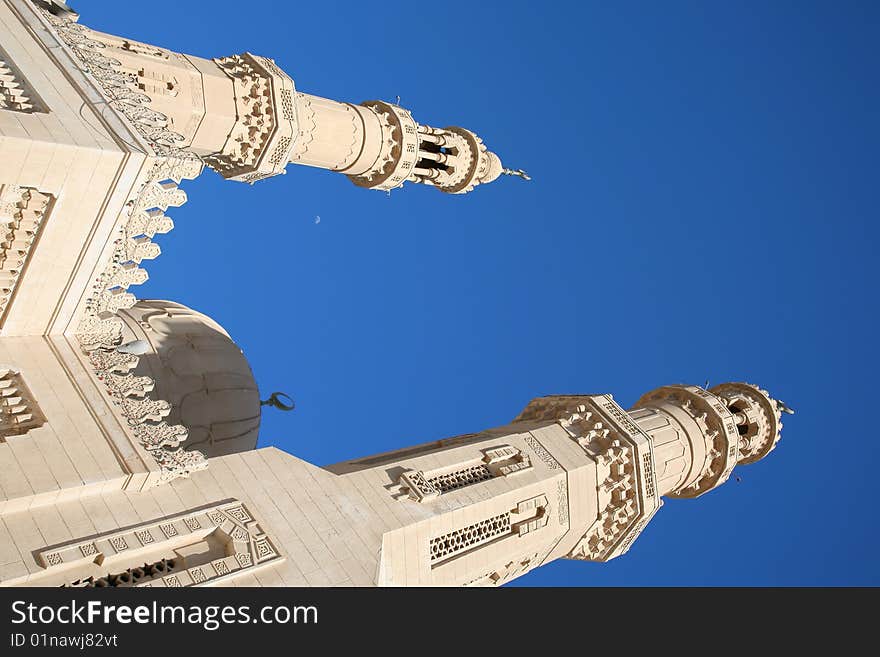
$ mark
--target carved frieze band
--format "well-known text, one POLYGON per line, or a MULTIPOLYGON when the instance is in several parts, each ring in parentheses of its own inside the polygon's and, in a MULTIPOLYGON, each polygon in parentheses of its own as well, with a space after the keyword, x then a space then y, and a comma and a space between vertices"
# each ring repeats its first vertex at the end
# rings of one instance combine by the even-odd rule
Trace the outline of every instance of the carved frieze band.
POLYGON ((596 463, 599 516, 569 555, 570 558, 604 561, 624 553, 647 522, 661 505, 657 490, 653 453, 650 439, 609 395, 593 396, 551 396, 533 400, 515 420, 520 421, 552 420, 558 423, 584 450, 596 463))
MULTIPOLYGON (((151 164, 143 183, 126 204, 117 222, 117 236, 113 242, 106 266, 96 277, 75 333, 82 347, 89 355, 96 377, 102 381, 116 408, 125 419, 133 440, 143 446, 158 464, 162 482, 207 466, 204 456, 196 451, 185 452, 176 445, 187 437, 183 427, 169 427, 162 420, 170 411, 167 402, 147 399, 146 395, 153 387, 146 377, 121 377, 113 370, 104 369, 105 363, 112 362, 116 368, 123 362, 129 371, 137 364, 137 357, 115 353, 121 339, 122 324, 115 315, 118 310, 133 306, 137 298, 127 290, 129 286, 146 282, 148 273, 139 266, 142 261, 157 257, 161 250, 152 240, 155 234, 170 231, 174 224, 164 213, 167 208, 181 206, 187 197, 177 186, 180 180, 196 178, 203 169, 202 161, 195 155, 175 146, 185 138, 170 130, 165 116, 149 108, 150 97, 142 91, 134 74, 120 69, 120 62, 107 54, 108 48, 89 28, 44 10, 43 15, 59 38, 70 50, 82 70, 92 76, 99 91, 108 98, 109 104, 124 116, 145 139, 152 150, 151 164)), ((128 49, 139 47, 131 42, 128 49)))
POLYGON ((128 530, 104 534, 85 541, 74 542, 42 551, 36 557, 50 575, 55 570, 65 572, 66 585, 81 586, 165 586, 169 587, 209 585, 254 569, 282 561, 283 557, 273 541, 263 530, 247 507, 239 501, 233 501, 143 524, 128 530), (222 554, 193 551, 188 557, 185 548, 210 539, 223 547, 222 554), (83 571, 103 573, 97 576, 83 571))
POLYGON ((142 283, 147 279, 147 272, 139 266, 143 260, 154 258, 160 253, 159 246, 151 240, 156 234, 170 231, 174 223, 163 213, 170 207, 178 207, 186 201, 186 194, 175 184, 181 175, 195 176, 202 169, 188 169, 172 158, 154 161, 145 183, 126 205, 108 263, 103 271, 95 278, 92 295, 88 298, 76 334, 81 345, 87 353, 95 374, 116 409, 124 418, 132 439, 146 450, 159 466, 161 482, 207 467, 207 461, 201 452, 182 449, 179 444, 187 438, 186 429, 180 425, 170 426, 163 421, 171 409, 167 402, 148 398, 154 383, 147 377, 136 377, 130 373, 138 363, 138 356, 117 351, 122 335, 122 323, 115 313, 136 304, 136 297, 128 291, 129 286, 142 283))

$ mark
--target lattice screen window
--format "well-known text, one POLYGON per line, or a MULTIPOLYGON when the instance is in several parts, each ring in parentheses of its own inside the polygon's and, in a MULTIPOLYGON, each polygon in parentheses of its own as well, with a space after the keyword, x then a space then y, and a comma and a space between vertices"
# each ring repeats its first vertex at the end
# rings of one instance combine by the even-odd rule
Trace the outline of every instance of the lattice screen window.
POLYGON ((453 531, 430 540, 431 561, 439 561, 465 551, 470 550, 502 536, 510 534, 511 530, 511 516, 510 512, 505 512, 458 530, 453 531))
POLYGON ((21 73, 12 63, 6 52, 0 49, 0 110, 9 110, 28 113, 40 112, 44 113, 48 112, 46 106, 29 84, 21 73))
POLYGON ((100 577, 90 576, 84 577, 62 585, 63 587, 86 588, 119 587, 143 585, 154 580, 162 579, 180 569, 180 560, 172 558, 162 558, 153 562, 100 577))
POLYGON ((44 424, 46 420, 20 373, 11 369, 0 367, 0 442, 11 436, 21 435, 44 424))
POLYGON ((451 559, 458 557, 492 543, 517 537, 522 537, 531 532, 537 531, 547 526, 549 517, 549 504, 546 495, 540 495, 518 503, 514 509, 490 517, 462 528, 446 533, 431 539, 429 545, 431 568, 436 567, 451 559))

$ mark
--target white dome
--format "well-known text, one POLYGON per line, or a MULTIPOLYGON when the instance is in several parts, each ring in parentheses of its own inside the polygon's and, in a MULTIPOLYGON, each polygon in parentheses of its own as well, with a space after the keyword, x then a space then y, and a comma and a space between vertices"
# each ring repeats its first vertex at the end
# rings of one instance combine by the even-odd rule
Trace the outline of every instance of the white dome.
POLYGON ((123 342, 142 341, 147 344, 138 344, 139 362, 135 373, 152 377, 156 385, 152 397, 168 401, 172 408, 166 422, 186 426, 189 436, 183 444, 185 449, 197 449, 209 458, 256 448, 260 418, 260 401, 258 389, 246 358, 222 327, 209 317, 180 304, 162 300, 140 300, 131 308, 118 313, 124 323, 123 342))

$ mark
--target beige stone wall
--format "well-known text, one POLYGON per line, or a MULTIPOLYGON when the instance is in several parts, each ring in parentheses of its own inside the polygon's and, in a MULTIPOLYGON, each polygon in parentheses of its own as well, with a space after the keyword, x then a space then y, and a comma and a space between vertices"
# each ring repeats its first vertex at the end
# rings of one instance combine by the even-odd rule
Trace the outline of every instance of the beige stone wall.
POLYGON ((22 434, 0 438, 0 512, 5 513, 54 504, 64 499, 96 494, 109 489, 122 487, 133 469, 146 469, 137 453, 119 453, 114 445, 128 445, 121 437, 123 431, 76 355, 74 349, 64 338, 21 337, 0 339, 0 362, 3 368, 19 373, 41 413, 48 421, 22 434))

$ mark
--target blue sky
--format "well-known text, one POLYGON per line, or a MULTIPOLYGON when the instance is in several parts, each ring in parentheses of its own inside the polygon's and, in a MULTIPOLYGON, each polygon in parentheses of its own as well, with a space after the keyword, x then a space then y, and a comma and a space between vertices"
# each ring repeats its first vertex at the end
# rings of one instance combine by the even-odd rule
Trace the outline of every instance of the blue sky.
POLYGON ((184 186, 191 200, 173 213, 175 231, 158 239, 164 254, 148 265, 150 281, 135 291, 142 298, 171 298, 207 313, 223 324, 247 354, 262 391, 285 390, 298 401, 295 413, 266 412, 260 441, 322 464, 507 423, 536 395, 610 392, 626 408, 643 392, 666 383, 742 380, 758 383, 796 408, 777 450, 761 463, 736 469, 740 478, 695 501, 668 501, 626 556, 606 564, 557 561, 516 581, 524 585, 879 585, 878 530, 873 484, 879 456, 873 417, 876 354, 878 205, 880 4, 868 2, 596 2, 294 3, 187 2, 113 3, 80 1, 74 4, 90 27, 205 57, 249 51, 275 58, 303 91, 351 102, 399 97, 419 122, 461 126, 475 130, 508 166, 526 168, 535 180, 504 179, 460 198, 413 186, 387 195, 357 188, 340 175, 302 167, 252 186, 224 181, 211 171, 184 186))

